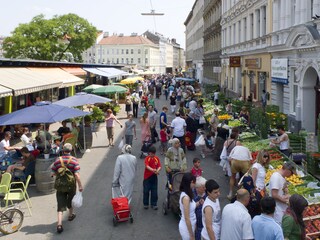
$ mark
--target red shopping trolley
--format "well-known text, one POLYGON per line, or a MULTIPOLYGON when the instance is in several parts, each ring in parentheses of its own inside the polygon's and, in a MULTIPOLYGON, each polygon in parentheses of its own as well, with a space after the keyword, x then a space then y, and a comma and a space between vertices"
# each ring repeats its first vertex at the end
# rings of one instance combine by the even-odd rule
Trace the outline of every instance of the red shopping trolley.
POLYGON ((128 198, 124 196, 121 186, 112 186, 112 197, 111 202, 113 209, 113 214, 114 212, 113 219, 113 225, 116 226, 119 222, 123 222, 130 221, 130 223, 133 223, 133 217, 130 211, 130 208, 128 198), (119 195, 118 193, 116 198, 115 188, 118 188, 120 193, 119 195))

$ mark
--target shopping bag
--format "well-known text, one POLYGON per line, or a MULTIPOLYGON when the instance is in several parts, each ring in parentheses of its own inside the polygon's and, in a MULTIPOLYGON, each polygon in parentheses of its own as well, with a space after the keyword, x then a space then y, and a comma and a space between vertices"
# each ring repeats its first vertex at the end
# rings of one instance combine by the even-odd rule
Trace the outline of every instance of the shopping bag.
POLYGON ((203 135, 200 135, 196 141, 195 144, 195 146, 201 146, 205 145, 205 141, 203 135))
POLYGON ((83 200, 82 193, 83 192, 77 192, 75 196, 73 197, 72 202, 72 206, 75 208, 80 208, 82 205, 83 200))
POLYGON ((122 150, 122 146, 123 148, 125 141, 124 143, 124 139, 122 139, 119 144, 118 147, 121 151, 122 150))
POLYGON ((206 121, 204 116, 200 116, 199 120, 199 124, 205 124, 206 122, 206 121))

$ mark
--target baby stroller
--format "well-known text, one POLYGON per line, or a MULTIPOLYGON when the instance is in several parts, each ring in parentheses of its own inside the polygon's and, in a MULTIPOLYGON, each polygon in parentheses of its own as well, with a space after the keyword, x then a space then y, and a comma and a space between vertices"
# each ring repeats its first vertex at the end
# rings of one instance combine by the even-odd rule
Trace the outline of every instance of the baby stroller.
POLYGON ((111 202, 113 209, 114 214, 113 217, 113 225, 115 226, 120 222, 124 222, 130 220, 130 223, 133 223, 133 217, 130 211, 130 208, 128 198, 124 196, 121 186, 112 186, 112 197, 111 202), (120 192, 120 194, 116 195, 119 197, 116 197, 115 192, 115 188, 119 188, 120 192))
POLYGON ((170 181, 168 177, 168 191, 167 196, 162 206, 162 211, 164 215, 167 215, 169 208, 174 214, 179 215, 180 215, 179 201, 181 192, 180 191, 180 186, 184 173, 182 172, 175 171, 172 176, 172 180, 170 184, 170 181))
POLYGON ((140 158, 142 159, 144 157, 148 156, 148 153, 149 149, 153 144, 153 143, 151 139, 152 138, 146 138, 145 141, 144 140, 141 148, 141 153, 140 158))

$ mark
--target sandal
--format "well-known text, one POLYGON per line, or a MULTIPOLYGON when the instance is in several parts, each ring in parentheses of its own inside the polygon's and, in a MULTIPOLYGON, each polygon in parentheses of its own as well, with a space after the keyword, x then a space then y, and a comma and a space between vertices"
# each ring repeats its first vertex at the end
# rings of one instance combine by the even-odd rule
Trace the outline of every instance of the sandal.
POLYGON ((76 214, 73 214, 68 217, 68 221, 72 221, 76 218, 76 214))
POLYGON ((58 225, 57 228, 57 233, 62 233, 63 232, 63 228, 62 225, 58 225))

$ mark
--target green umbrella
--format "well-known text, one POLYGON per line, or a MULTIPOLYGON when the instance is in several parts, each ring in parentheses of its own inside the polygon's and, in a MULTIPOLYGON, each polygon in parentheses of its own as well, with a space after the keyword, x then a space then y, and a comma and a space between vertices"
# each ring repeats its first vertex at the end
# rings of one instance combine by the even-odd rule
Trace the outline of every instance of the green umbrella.
POLYGON ((89 93, 90 93, 94 90, 98 88, 103 87, 102 85, 95 84, 91 84, 93 85, 90 85, 84 88, 83 91, 89 93))
POLYGON ((128 88, 128 86, 124 84, 120 83, 113 83, 113 85, 119 86, 123 87, 128 88))
POLYGON ((106 85, 108 86, 103 86, 94 90, 92 93, 100 95, 112 94, 113 93, 124 93, 128 91, 128 89, 121 86, 113 85, 106 85))

